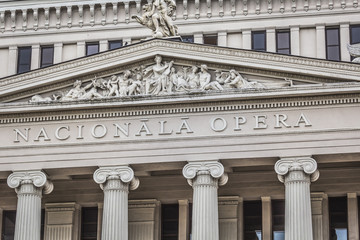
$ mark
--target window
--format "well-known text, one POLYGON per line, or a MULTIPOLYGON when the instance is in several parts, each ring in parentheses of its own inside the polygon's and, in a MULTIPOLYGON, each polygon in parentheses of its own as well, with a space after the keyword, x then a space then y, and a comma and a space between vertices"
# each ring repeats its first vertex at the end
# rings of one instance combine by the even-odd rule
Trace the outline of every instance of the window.
POLYGON ((109 50, 116 49, 122 47, 123 43, 122 40, 118 40, 120 41, 109 41, 109 50))
POLYGON ((340 61, 340 41, 339 28, 326 28, 326 54, 327 60, 331 60, 340 61))
POLYGON ((284 232, 285 220, 285 200, 272 200, 272 216, 273 228, 272 226, 273 232, 273 240, 284 240, 285 238, 284 232))
POLYGON ((52 65, 53 65, 54 53, 54 47, 52 46, 42 46, 41 49, 41 62, 40 67, 46 67, 52 65))
POLYGON ((261 51, 266 51, 266 32, 264 31, 254 31, 256 32, 252 32, 252 50, 261 51))
POLYGON ((278 31, 277 30, 276 35, 277 53, 286 54, 290 55, 291 54, 290 41, 290 31, 288 30, 284 31, 278 31))
POLYGON ((243 210, 244 208, 244 231, 245 239, 248 240, 261 240, 262 238, 262 202, 260 201, 244 201, 243 210))
MULTIPOLYGON (((360 43, 360 25, 356 25, 354 26, 350 26, 350 44, 355 44, 360 43)), ((356 57, 352 57, 351 60, 352 60, 356 57)))
POLYGON ((99 43, 86 43, 86 54, 87 56, 95 54, 99 52, 99 43))
POLYGON ((204 35, 204 44, 213 45, 215 45, 219 44, 217 42, 218 38, 217 35, 204 35))
POLYGON ((81 220, 82 218, 81 225, 81 240, 96 240, 97 238, 97 228, 98 212, 98 208, 96 207, 85 207, 83 208, 82 209, 82 213, 81 220))
POLYGON ((2 233, 1 240, 13 240, 14 238, 15 228, 16 212, 15 210, 13 211, 3 211, 3 216, 2 233))
POLYGON ((166 204, 161 206, 161 212, 162 230, 161 239, 164 240, 177 240, 178 238, 178 227, 179 209, 179 205, 177 204, 166 204))
POLYGON ((23 73, 29 71, 30 71, 31 67, 31 51, 32 51, 31 47, 22 47, 18 49, 18 64, 17 73, 23 73))
MULTIPOLYGON (((2 233, 1 240, 13 240, 14 238, 15 230, 16 214, 16 210, 11 210, 9 211, 3 211, 2 233)), ((44 225, 45 215, 45 211, 46 210, 42 209, 41 214, 41 235, 40 240, 44 239, 44 225)))
POLYGON ((330 228, 330 238, 331 240, 335 239, 340 240, 347 240, 347 231, 348 226, 347 217, 347 198, 345 197, 332 197, 334 198, 329 198, 329 206, 330 228))
POLYGON ((182 36, 182 40, 183 42, 194 43, 194 36, 190 35, 186 36, 182 36))

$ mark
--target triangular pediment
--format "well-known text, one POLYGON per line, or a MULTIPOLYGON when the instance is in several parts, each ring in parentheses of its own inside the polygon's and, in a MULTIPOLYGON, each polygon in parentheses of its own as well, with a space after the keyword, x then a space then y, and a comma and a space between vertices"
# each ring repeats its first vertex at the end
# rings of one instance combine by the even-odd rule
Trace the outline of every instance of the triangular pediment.
POLYGON ((130 101, 137 97, 156 97, 193 96, 209 93, 224 94, 231 93, 235 94, 258 93, 280 90, 284 92, 299 88, 311 88, 321 86, 339 84, 357 85, 360 81, 360 64, 337 62, 276 54, 187 43, 158 39, 153 39, 121 48, 74 60, 22 74, 0 79, 0 102, 29 102, 33 103, 46 102, 77 102, 104 99, 130 101))

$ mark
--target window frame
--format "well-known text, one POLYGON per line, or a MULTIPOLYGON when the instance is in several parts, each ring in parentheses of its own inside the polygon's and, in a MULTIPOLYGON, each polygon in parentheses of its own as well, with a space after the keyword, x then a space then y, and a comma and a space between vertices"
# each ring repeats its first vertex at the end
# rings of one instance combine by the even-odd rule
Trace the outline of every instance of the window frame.
POLYGON ((97 54, 100 52, 100 46, 99 42, 87 42, 86 45, 86 56, 89 56, 97 54), (89 50, 88 47, 91 46, 95 46, 95 44, 98 48, 98 51, 95 53, 89 54, 89 50))
MULTIPOLYGON (((18 48, 17 61, 17 74, 19 74, 31 71, 32 49, 32 47, 30 46, 23 46, 25 47, 20 47, 18 48), (20 73, 20 67, 21 51, 24 50, 30 50, 29 61, 29 62, 30 63, 26 64, 27 66, 28 64, 28 70, 22 71, 20 73)), ((21 65, 25 65, 25 64, 23 64, 21 65)))
POLYGON ((179 204, 162 204, 161 207, 161 240, 166 240, 167 238, 171 238, 175 237, 178 238, 179 234, 179 230, 178 226, 179 222, 179 204), (165 227, 168 226, 167 223, 177 223, 176 233, 165 233, 166 231, 165 227), (165 218, 166 212, 165 214, 165 209, 167 208, 173 208, 178 211, 176 211, 176 215, 173 217, 169 218, 165 218))
POLYGON ((194 35, 186 35, 181 37, 184 43, 185 42, 190 43, 194 43, 194 35), (192 41, 184 41, 184 39, 188 39, 186 40, 192 39, 192 41))
POLYGON ((214 46, 218 46, 218 35, 216 34, 207 34, 203 35, 203 42, 204 44, 214 46), (205 43, 205 38, 212 38, 216 39, 216 44, 209 43, 205 43))
POLYGON ((81 212, 81 222, 80 227, 81 225, 80 238, 83 239, 91 239, 95 240, 97 239, 98 231, 98 227, 99 221, 98 223, 99 216, 99 212, 98 207, 82 207, 81 212), (87 224, 94 224, 94 222, 88 222, 90 221, 85 222, 84 219, 85 211, 87 210, 96 210, 96 227, 95 236, 89 236, 91 237, 86 236, 85 238, 84 233, 84 225, 87 224))
POLYGON ((251 48, 252 50, 262 52, 266 52, 267 50, 267 41, 266 30, 261 30, 259 31, 251 31, 251 48), (264 35, 264 50, 255 49, 254 44, 254 37, 256 34, 260 34, 260 33, 264 35))
POLYGON ((112 40, 114 41, 109 41, 108 44, 108 49, 111 50, 117 49, 123 47, 124 45, 123 44, 123 40, 112 40), (119 47, 115 48, 111 48, 111 44, 113 44, 114 43, 119 43, 122 45, 119 47))
POLYGON ((281 33, 288 33, 289 37, 289 53, 285 55, 291 55, 291 33, 290 29, 285 29, 287 30, 276 30, 276 52, 279 54, 286 54, 284 53, 279 53, 279 50, 285 50, 288 48, 279 48, 278 39, 278 34, 281 33))
MULTIPOLYGON (((356 24, 354 25, 350 25, 350 32, 349 30, 350 38, 350 45, 356 44, 360 43, 360 41, 358 42, 354 42, 353 39, 352 29, 355 28, 359 28, 360 31, 360 24, 356 24)), ((354 56, 350 56, 352 61, 354 59, 356 58, 354 56)))
POLYGON ((53 65, 54 63, 54 45, 43 45, 45 46, 41 46, 40 53, 40 68, 41 68, 53 65), (45 66, 43 66, 44 63, 43 62, 44 58, 43 60, 43 50, 45 49, 49 49, 51 48, 52 50, 52 59, 51 63, 45 66))
POLYGON ((333 61, 341 61, 341 50, 340 33, 340 27, 338 26, 333 26, 329 27, 326 27, 325 30, 325 39, 326 55, 326 60, 333 61), (338 39, 338 45, 328 45, 328 36, 327 31, 330 30, 334 30, 332 29, 337 29, 338 33, 337 35, 338 39), (335 47, 333 46, 338 46, 339 50, 338 51, 339 60, 337 60, 329 59, 328 52, 328 47, 335 47))

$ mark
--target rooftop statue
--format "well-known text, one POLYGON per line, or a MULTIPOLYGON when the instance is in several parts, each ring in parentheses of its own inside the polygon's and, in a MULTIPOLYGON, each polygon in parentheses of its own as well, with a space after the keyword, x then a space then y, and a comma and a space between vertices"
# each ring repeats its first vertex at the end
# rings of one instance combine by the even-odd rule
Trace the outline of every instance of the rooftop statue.
POLYGON ((169 37, 178 36, 177 28, 172 22, 171 16, 172 17, 176 9, 176 4, 174 0, 153 0, 152 2, 144 5, 142 9, 143 9, 143 16, 132 16, 132 18, 136 20, 141 24, 147 27, 153 31, 153 37, 156 38, 169 37))
POLYGON ((352 45, 348 45, 348 50, 351 56, 355 57, 352 62, 356 63, 360 63, 360 43, 352 45))

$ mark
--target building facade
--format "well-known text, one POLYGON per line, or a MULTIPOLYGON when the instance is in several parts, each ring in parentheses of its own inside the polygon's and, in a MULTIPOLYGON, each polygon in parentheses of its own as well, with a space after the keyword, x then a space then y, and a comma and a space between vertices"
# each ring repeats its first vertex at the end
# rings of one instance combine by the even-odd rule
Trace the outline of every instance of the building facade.
POLYGON ((0 134, 0 231, 2 239, 31 240, 97 239, 166 240, 251 240, 255 239, 270 240, 359 240, 360 100, 360 65, 352 62, 346 45, 360 43, 360 15, 357 0, 309 1, 176 1, 176 13, 171 17, 184 41, 151 38, 151 31, 137 23, 131 16, 140 15, 147 2, 134 1, 0 1, 0 134))

